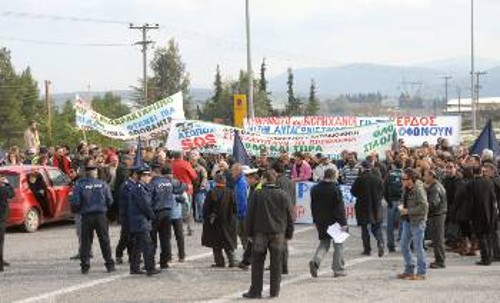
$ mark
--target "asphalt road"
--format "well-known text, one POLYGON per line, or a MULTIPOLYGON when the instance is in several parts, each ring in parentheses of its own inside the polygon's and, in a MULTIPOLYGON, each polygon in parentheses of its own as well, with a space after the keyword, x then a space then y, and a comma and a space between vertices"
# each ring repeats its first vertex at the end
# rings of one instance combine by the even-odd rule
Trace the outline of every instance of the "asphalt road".
MULTIPOLYGON (((69 257, 77 252, 77 242, 73 224, 59 224, 44 227, 36 233, 30 234, 14 231, 7 232, 4 257, 12 264, 0 276, 0 302, 26 303, 31 302, 220 302, 245 301, 240 295, 248 289, 250 281, 250 272, 237 269, 213 269, 209 267, 213 262, 210 250, 200 246, 201 225, 197 225, 193 237, 186 237, 186 249, 188 256, 185 263, 173 263, 171 268, 154 277, 130 276, 128 265, 117 266, 117 273, 107 274, 98 247, 94 245, 94 257, 90 274, 86 276, 80 274, 79 261, 70 261, 69 257)), ((345 255, 348 276, 334 279, 330 269, 331 252, 320 268, 320 276, 314 279, 309 276, 308 264, 316 245, 317 238, 315 230, 309 226, 297 225, 295 238, 290 243, 290 274, 283 277, 281 297, 268 301, 277 302, 480 302, 496 302, 500 296, 500 262, 486 268, 473 265, 479 257, 460 257, 454 254, 448 254, 448 268, 439 270, 430 270, 426 281, 400 281, 395 276, 402 271, 402 256, 398 253, 388 254, 382 258, 362 256, 359 229, 351 229, 353 236, 346 242, 345 255)), ((111 226, 111 232, 113 249, 118 241, 119 227, 111 226)), ((269 293, 266 286, 263 296, 267 297, 269 293)), ((265 274, 265 285, 270 275, 265 274)), ((428 260, 433 261, 430 251, 428 260)), ((236 255, 241 258, 241 249, 236 255)))

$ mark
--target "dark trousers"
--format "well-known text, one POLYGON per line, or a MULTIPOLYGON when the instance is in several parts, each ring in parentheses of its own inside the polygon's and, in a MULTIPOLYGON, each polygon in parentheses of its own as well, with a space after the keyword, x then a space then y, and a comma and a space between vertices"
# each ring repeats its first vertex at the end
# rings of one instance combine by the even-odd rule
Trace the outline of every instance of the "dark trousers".
POLYGON ((444 244, 445 238, 444 234, 445 232, 445 227, 446 215, 441 215, 428 218, 428 223, 431 228, 432 240, 434 247, 435 263, 443 265, 445 264, 445 242, 444 244))
POLYGON ((500 261, 500 242, 498 225, 497 223, 496 229, 491 233, 491 237, 492 251, 493 257, 496 261, 500 261))
POLYGON ((4 243, 5 233, 6 227, 4 223, 0 223, 0 271, 3 271, 4 267, 3 262, 4 262, 3 253, 4 247, 4 243))
POLYGON ((241 263, 245 265, 250 265, 252 261, 252 253, 253 245, 251 241, 247 241, 246 247, 245 247, 242 260, 241 263))
POLYGON ((230 267, 235 266, 234 261, 234 251, 231 249, 223 248, 225 249, 219 248, 213 248, 213 253, 215 265, 220 266, 225 266, 225 261, 224 256, 222 252, 224 250, 225 253, 230 267))
POLYGON ((492 249, 493 249, 491 233, 484 233, 486 234, 481 234, 477 235, 479 240, 480 250, 480 254, 481 260, 482 262, 490 264, 492 261, 492 249))
POLYGON ((154 254, 152 240, 150 231, 143 231, 139 232, 131 232, 130 235, 132 246, 132 251, 130 263, 130 272, 140 272, 140 266, 141 254, 143 255, 145 266, 147 272, 152 272, 155 268, 154 254))
POLYGON ((288 241, 285 241, 284 250, 283 248, 282 266, 282 272, 288 273, 288 258, 289 254, 288 249, 288 241))
POLYGON ((257 233, 254 238, 253 241, 251 281, 250 293, 253 294, 258 295, 262 293, 263 284, 264 266, 267 250, 270 252, 270 292, 271 296, 278 296, 280 291, 281 278, 282 272, 282 260, 285 243, 285 239, 284 234, 263 234, 257 233))
POLYGON ((116 258, 123 258, 124 251, 125 249, 127 250, 127 254, 130 259, 131 253, 130 235, 128 226, 126 225, 122 222, 119 241, 116 248, 116 258))
POLYGON ((371 232, 375 238, 377 242, 377 247, 383 247, 384 243, 381 229, 381 225, 382 224, 379 223, 375 224, 361 224, 362 238, 364 252, 370 253, 371 251, 370 235, 370 231, 368 227, 370 225, 371 232))
POLYGON ((160 244, 160 265, 167 265, 170 260, 171 262, 171 228, 172 224, 170 218, 168 210, 162 210, 156 214, 152 224, 152 229, 151 236, 153 243, 153 253, 156 254, 158 243, 158 237, 160 244))
POLYGON ((114 260, 113 262, 109 236, 108 221, 105 213, 100 214, 82 215, 81 230, 81 237, 80 256, 82 269, 90 269, 90 256, 93 242, 94 232, 96 233, 99 241, 101 251, 107 268, 114 266, 114 260))
MULTIPOLYGON (((183 219, 170 219, 169 221, 170 225, 168 227, 168 236, 167 234, 168 239, 172 239, 171 233, 173 229, 178 249, 178 259, 185 259, 186 255, 185 253, 185 249, 183 229, 183 219)), ((171 261, 172 259, 172 250, 171 241, 168 241, 168 245, 166 245, 166 249, 165 256, 166 260, 171 261)))

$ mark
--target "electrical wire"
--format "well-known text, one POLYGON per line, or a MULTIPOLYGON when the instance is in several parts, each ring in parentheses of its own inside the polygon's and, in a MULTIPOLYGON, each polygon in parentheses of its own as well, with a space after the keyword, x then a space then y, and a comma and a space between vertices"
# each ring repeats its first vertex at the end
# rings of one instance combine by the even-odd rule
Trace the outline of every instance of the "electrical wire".
POLYGON ((35 44, 53 45, 64 46, 69 46, 92 47, 125 47, 132 46, 132 44, 118 43, 80 43, 60 41, 53 41, 33 39, 29 39, 13 37, 4 36, 0 36, 0 40, 4 40, 16 42, 35 44))
POLYGON ((23 12, 9 11, 0 12, 0 17, 22 18, 33 19, 44 19, 56 21, 61 21, 82 22, 91 23, 108 24, 127 25, 131 22, 127 21, 117 20, 94 18, 86 18, 70 16, 55 15, 49 14, 40 14, 23 12))

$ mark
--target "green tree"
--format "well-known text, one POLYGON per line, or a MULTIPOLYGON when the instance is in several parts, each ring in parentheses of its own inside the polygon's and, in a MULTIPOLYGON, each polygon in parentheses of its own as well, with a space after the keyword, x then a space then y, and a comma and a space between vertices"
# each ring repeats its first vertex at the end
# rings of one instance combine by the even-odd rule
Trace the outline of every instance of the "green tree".
POLYGON ((256 102, 254 102, 256 105, 255 112, 256 116, 269 116, 274 115, 274 110, 272 105, 272 101, 270 97, 271 93, 267 91, 268 83, 266 76, 267 65, 264 58, 261 64, 260 71, 260 78, 258 84, 258 91, 256 95, 256 102))
POLYGON ((167 97, 180 91, 183 91, 184 109, 186 114, 189 118, 191 112, 189 91, 190 85, 189 74, 187 73, 185 64, 182 60, 180 53, 179 46, 172 38, 168 43, 167 47, 158 48, 155 52, 154 57, 150 65, 153 72, 151 91, 157 100, 167 97))
POLYGON ((114 94, 108 91, 103 97, 97 96, 93 98, 92 103, 92 109, 105 116, 109 118, 118 118, 127 114, 130 113, 130 108, 126 104, 122 103, 121 97, 114 94))
POLYGON ((11 58, 10 51, 5 48, 1 48, 0 51, 0 143, 6 146, 10 146, 15 144, 24 147, 23 132, 27 125, 23 113, 22 102, 22 84, 11 62, 11 58))
POLYGON ((306 114, 309 115, 317 115, 319 111, 320 107, 319 102, 316 96, 316 87, 314 79, 311 79, 311 82, 309 96, 307 105, 306 110, 306 114))
POLYGON ((298 116, 302 114, 302 103, 300 99, 295 96, 293 87, 294 83, 294 78, 293 73, 291 68, 288 68, 287 73, 288 73, 287 82, 287 94, 288 96, 287 109, 286 111, 288 115, 293 116, 298 116))

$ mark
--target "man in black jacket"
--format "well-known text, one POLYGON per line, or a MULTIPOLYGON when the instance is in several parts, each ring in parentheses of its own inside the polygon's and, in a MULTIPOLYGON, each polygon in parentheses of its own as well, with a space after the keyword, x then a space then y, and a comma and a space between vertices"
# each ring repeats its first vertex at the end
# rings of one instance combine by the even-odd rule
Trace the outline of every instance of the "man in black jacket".
POLYGON ((430 268, 436 269, 445 268, 445 250, 444 241, 445 223, 447 211, 447 201, 445 188, 443 186, 437 179, 436 173, 429 169, 425 174, 425 185, 429 207, 428 216, 428 224, 432 232, 432 239, 434 250, 435 261, 430 264, 430 268))
POLYGON ((381 258, 384 254, 384 243, 381 228, 381 224, 383 219, 381 202, 383 194, 383 182, 378 175, 378 174, 372 171, 373 165, 369 162, 365 160, 362 164, 363 170, 361 174, 355 181, 351 189, 351 193, 357 200, 355 206, 356 217, 358 225, 362 227, 363 255, 371 255, 370 234, 368 228, 370 225, 372 234, 377 239, 378 255, 381 258))
POLYGON ((6 227, 6 222, 8 215, 9 211, 9 207, 8 202, 10 199, 14 197, 14 192, 6 177, 0 174, 0 272, 3 272, 5 263, 3 256, 4 238, 6 227))
POLYGON ((270 278, 270 293, 271 297, 278 297, 280 289, 282 265, 282 257, 285 241, 291 239, 293 235, 293 222, 289 197, 283 190, 277 187, 275 175, 270 172, 264 172, 263 177, 264 185, 262 189, 254 192, 250 197, 250 201, 246 219, 248 236, 253 241, 252 262, 252 279, 251 286, 248 292, 242 295, 246 298, 259 298, 262 296, 264 264, 266 257, 266 252, 269 248, 270 254, 271 267, 270 278))
MULTIPOLYGON (((500 202, 499 204, 500 196, 500 176, 498 175, 496 167, 491 163, 485 163, 483 169, 485 177, 491 179, 494 185, 495 191, 496 202, 496 206, 497 212, 500 208, 500 202)), ((492 261, 499 262, 500 260, 500 245, 498 219, 499 219, 497 216, 496 222, 493 222, 493 230, 490 235, 491 239, 492 251, 492 261)))
MULTIPOLYGON (((342 195, 336 181, 336 171, 332 169, 326 169, 323 180, 311 189, 311 210, 314 224, 315 224, 320 242, 314 255, 313 259, 309 263, 311 276, 316 278, 318 269, 323 258, 328 252, 332 241, 331 237, 327 232, 328 227, 333 224, 337 223, 345 230, 347 230, 347 224, 346 213, 342 195)), ((346 276, 345 271, 343 255, 343 243, 334 243, 334 252, 332 264, 332 268, 335 277, 346 276)))

